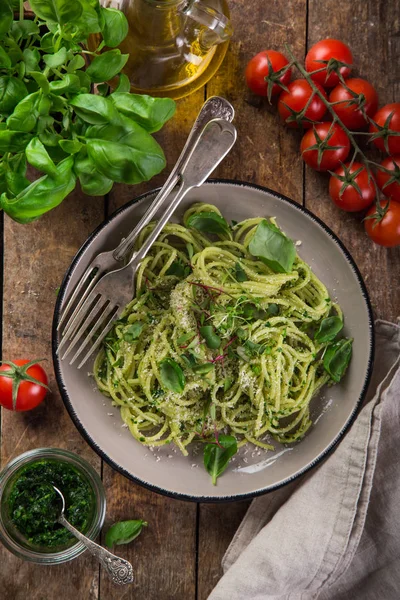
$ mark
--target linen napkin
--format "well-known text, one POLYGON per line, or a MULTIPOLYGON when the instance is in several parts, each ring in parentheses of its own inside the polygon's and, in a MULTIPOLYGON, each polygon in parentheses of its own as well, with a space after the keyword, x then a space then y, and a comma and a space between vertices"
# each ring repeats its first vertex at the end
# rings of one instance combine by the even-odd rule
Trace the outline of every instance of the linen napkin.
POLYGON ((224 575, 209 597, 209 600, 400 600, 400 326, 377 320, 375 365, 367 399, 352 427, 338 447, 319 467, 283 488, 254 500, 223 559, 224 575))

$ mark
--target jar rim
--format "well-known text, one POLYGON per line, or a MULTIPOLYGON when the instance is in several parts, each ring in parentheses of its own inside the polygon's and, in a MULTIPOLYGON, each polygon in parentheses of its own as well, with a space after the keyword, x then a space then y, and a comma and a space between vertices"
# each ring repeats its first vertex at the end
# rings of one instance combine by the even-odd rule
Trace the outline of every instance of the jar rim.
MULTIPOLYGON (((97 472, 86 460, 74 453, 63 449, 51 447, 52 448, 39 448, 27 451, 9 461, 0 473, 0 508, 2 504, 4 492, 9 481, 22 467, 42 459, 58 460, 70 463, 82 473, 91 487, 95 500, 95 504, 93 520, 85 535, 93 541, 98 535, 105 521, 106 501, 103 484, 97 472)), ((20 558, 32 562, 47 564, 59 564, 74 559, 85 551, 86 547, 79 541, 64 549, 56 552, 41 552, 27 547, 21 544, 11 536, 3 519, 3 511, 0 510, 0 539, 8 550, 20 558)))

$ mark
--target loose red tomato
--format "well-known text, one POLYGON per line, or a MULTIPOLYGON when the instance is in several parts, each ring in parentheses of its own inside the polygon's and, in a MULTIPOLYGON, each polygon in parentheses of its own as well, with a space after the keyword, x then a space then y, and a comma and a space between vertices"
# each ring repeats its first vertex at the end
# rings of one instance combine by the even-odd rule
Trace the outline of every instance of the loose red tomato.
POLYGON ((388 171, 383 171, 378 168, 376 178, 379 187, 386 196, 392 200, 400 202, 400 156, 387 157, 379 164, 388 171))
POLYGON ((290 82, 291 74, 291 68, 282 71, 288 64, 288 60, 282 53, 272 50, 267 50, 259 53, 250 60, 246 68, 245 76, 247 84, 251 91, 256 94, 262 96, 267 96, 270 98, 279 94, 283 90, 282 85, 285 86, 290 82))
POLYGON ((333 39, 325 39, 315 44, 308 52, 306 56, 305 63, 306 70, 309 72, 320 70, 312 75, 312 79, 327 88, 335 87, 339 82, 339 77, 331 68, 338 68, 341 74, 345 79, 350 74, 353 62, 353 57, 350 48, 345 44, 339 40, 333 39))
POLYGON ((368 123, 364 115, 372 116, 376 112, 378 105, 378 96, 374 87, 366 80, 359 78, 352 78, 345 80, 346 88, 341 82, 332 90, 329 97, 330 102, 339 103, 333 105, 332 108, 346 127, 355 130, 365 127, 368 123), (351 91, 358 95, 358 98, 353 95, 351 91))
MULTIPOLYGON (((394 247, 400 245, 400 203, 390 201, 389 207, 382 219, 366 218, 364 222, 366 232, 371 239, 378 244, 387 247, 394 247)), ((373 216, 376 211, 375 206, 372 206, 367 213, 367 217, 373 216)), ((382 200, 379 204, 383 210, 387 204, 387 200, 382 200)))
POLYGON ((329 191, 332 201, 340 208, 348 212, 356 212, 364 209, 371 205, 376 196, 376 191, 373 179, 368 177, 368 173, 364 165, 357 162, 346 163, 338 168, 330 178, 329 185, 329 191))
POLYGON ((319 171, 333 170, 337 168, 341 162, 345 162, 350 150, 350 142, 348 136, 340 126, 336 123, 325 122, 315 125, 313 129, 306 132, 301 141, 301 151, 303 160, 312 168, 319 171))
MULTIPOLYGON (((288 86, 288 91, 283 91, 279 97, 278 106, 278 111, 281 117, 289 127, 298 128, 300 121, 303 127, 308 128, 312 126, 313 122, 321 121, 326 111, 326 107, 321 99, 313 90, 309 83, 304 79, 300 79, 292 81, 288 86), (306 111, 304 116, 300 114, 306 106, 312 94, 313 97, 306 111)), ((316 84, 321 93, 327 98, 326 93, 320 85, 316 84)))
POLYGON ((34 361, 22 360, 16 360, 13 362, 4 361, 0 366, 0 405, 8 409, 18 411, 25 411, 36 407, 43 401, 47 393, 48 387, 48 379, 44 370, 35 359, 34 361))
POLYGON ((392 155, 396 154, 400 154, 400 103, 393 103, 384 106, 374 115, 373 120, 375 124, 371 124, 369 131, 373 134, 379 133, 381 135, 373 140, 374 144, 381 150, 387 152, 392 155), (395 131, 397 135, 390 134, 395 131))

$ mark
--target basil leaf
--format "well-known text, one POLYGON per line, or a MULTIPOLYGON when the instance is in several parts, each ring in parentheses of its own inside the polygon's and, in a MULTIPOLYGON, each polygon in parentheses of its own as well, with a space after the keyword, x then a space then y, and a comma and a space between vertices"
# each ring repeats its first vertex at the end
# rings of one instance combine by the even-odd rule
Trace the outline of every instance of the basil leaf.
POLYGON ((0 130, 0 153, 13 152, 19 152, 24 150, 26 146, 29 142, 32 136, 26 133, 18 131, 6 130, 0 130))
POLYGON ((252 319, 258 320, 259 319, 265 319, 267 315, 265 311, 250 303, 246 303, 241 306, 241 313, 245 319, 249 320, 252 319))
POLYGON ((7 118, 7 125, 11 130, 29 132, 35 128, 39 114, 38 108, 39 92, 35 92, 22 99, 16 106, 12 114, 7 118))
MULTIPOLYGON (((116 121, 118 121, 119 117, 118 113, 110 100, 101 96, 92 94, 80 94, 70 99, 70 105, 74 107, 75 111, 79 117, 89 124, 99 125, 116 121)), ((112 161, 112 156, 109 157, 112 161)))
POLYGON ((16 172, 10 171, 5 173, 7 188, 8 192, 15 196, 19 195, 28 185, 29 187, 30 181, 26 177, 16 172))
POLYGON ((28 91, 23 81, 15 77, 4 76, 0 78, 0 113, 3 115, 7 115, 11 114, 16 106, 24 97, 28 95, 28 91))
POLYGON ((52 54, 46 54, 42 57, 47 66, 51 68, 56 68, 64 64, 66 60, 67 56, 67 49, 63 45, 56 53, 52 54))
POLYGON ((37 16, 46 21, 47 20, 62 24, 66 24, 71 21, 72 22, 81 16, 82 12, 82 3, 78 0, 30 0, 30 6, 37 16))
POLYGON ((210 211, 211 212, 205 211, 206 212, 196 213, 192 214, 187 220, 185 224, 187 227, 196 229, 202 232, 210 233, 215 234, 226 234, 229 230, 229 226, 225 219, 221 216, 214 212, 210 211))
POLYGON ((185 377, 183 372, 181 368, 177 362, 170 358, 164 358, 159 364, 161 383, 162 385, 173 392, 178 393, 183 392, 185 385, 185 377))
POLYGON ((187 366, 192 369, 197 363, 197 362, 196 358, 192 352, 189 352, 182 355, 181 356, 187 366))
POLYGON ((184 334, 177 339, 177 344, 180 346, 184 344, 188 341, 193 339, 195 335, 195 333, 191 332, 187 332, 189 333, 184 334))
POLYGON ((188 255, 190 262, 193 257, 194 253, 194 249, 192 244, 187 242, 186 247, 188 254, 188 255))
POLYGON ((105 8, 101 7, 101 12, 104 18, 104 26, 102 29, 102 35, 106 46, 114 48, 118 46, 126 37, 129 28, 127 20, 124 14, 119 10, 111 8, 105 8))
POLYGON ((130 82, 128 77, 123 73, 122 72, 119 76, 119 81, 117 86, 113 93, 122 93, 129 92, 130 90, 130 82))
POLYGON ((30 184, 26 189, 15 198, 10 199, 3 193, 0 198, 0 206, 11 218, 20 223, 27 223, 36 219, 44 213, 50 210, 62 202, 62 200, 75 188, 75 177, 72 171, 73 162, 73 158, 69 157, 57 165, 57 174, 53 177, 46 175, 30 184))
POLYGON ((43 73, 35 71, 31 71, 30 73, 31 77, 35 80, 39 87, 43 90, 44 94, 48 95, 50 91, 49 82, 47 78, 43 73))
POLYGON ((173 275, 180 278, 183 278, 188 276, 190 272, 190 269, 189 265, 185 265, 178 261, 174 261, 171 265, 166 272, 166 275, 173 275))
POLYGON ((8 55, 1 45, 0 48, 0 68, 10 69, 12 65, 12 63, 8 55))
POLYGON ((246 273, 241 266, 240 263, 237 262, 235 265, 235 269, 234 274, 235 277, 238 282, 243 282, 248 280, 246 273))
POLYGON ((211 349, 216 349, 220 347, 221 343, 221 339, 215 332, 213 327, 209 325, 200 327, 200 333, 206 341, 206 345, 211 349))
POLYGON ((50 92, 56 95, 63 95, 67 93, 74 94, 81 90, 81 82, 79 76, 75 74, 66 74, 63 79, 49 82, 50 92))
POLYGON ((274 272, 285 273, 291 272, 296 255, 296 251, 293 241, 286 237, 275 225, 264 219, 258 225, 249 245, 249 252, 255 257, 259 258, 269 266, 274 272))
POLYGON ((77 153, 82 149, 83 145, 79 140, 75 139, 70 140, 64 139, 58 142, 63 151, 67 153, 68 154, 75 154, 77 153))
POLYGON ((74 168, 77 175, 78 175, 81 187, 85 194, 96 196, 102 196, 108 193, 111 189, 113 185, 113 181, 98 171, 92 160, 88 157, 84 157, 75 160, 74 168))
POLYGON ((324 356, 323 363, 324 368, 331 377, 336 383, 340 381, 346 370, 350 361, 352 353, 352 346, 353 340, 350 338, 344 338, 328 345, 324 356))
POLYGON ((70 61, 67 66, 67 72, 70 73, 74 73, 75 71, 80 69, 84 67, 86 63, 85 64, 85 60, 82 55, 77 54, 73 56, 73 57, 70 61))
POLYGON ((139 123, 142 127, 151 133, 157 131, 174 115, 176 108, 175 102, 169 98, 156 98, 146 95, 115 92, 110 96, 119 112, 139 123))
POLYGON ((25 149, 26 157, 29 163, 38 170, 43 172, 49 175, 53 176, 57 174, 57 170, 55 165, 41 141, 35 136, 29 143, 25 149))
POLYGON ((13 22, 12 29, 12 34, 15 40, 18 41, 22 38, 26 39, 27 38, 32 35, 39 34, 39 26, 32 20, 24 20, 20 21, 18 20, 13 22))
POLYGON ((255 356, 263 354, 263 353, 266 348, 265 344, 260 344, 250 341, 252 340, 247 340, 244 345, 244 346, 251 356, 255 356))
POLYGON ((26 48, 23 52, 23 58, 27 72, 37 71, 38 67, 38 64, 40 60, 40 54, 36 48, 26 48))
MULTIPOLYGON (((99 171, 117 182, 132 184, 148 180, 161 171, 166 165, 163 151, 157 142, 143 129, 137 123, 121 115, 121 125, 107 125, 89 128, 86 133, 88 154, 99 171)), ((101 100, 106 101, 103 97, 101 100)))
POLYGON ((192 369, 195 373, 203 375, 203 374, 207 374, 213 370, 215 369, 215 365, 212 363, 205 363, 197 365, 196 365, 192 367, 192 369))
POLYGON ((224 435, 219 435, 219 441, 220 447, 216 444, 207 444, 204 448, 204 465, 207 471, 211 476, 213 485, 216 485, 217 478, 224 472, 230 460, 237 452, 237 441, 234 436, 224 435))
POLYGON ((139 321, 131 325, 124 334, 123 338, 125 341, 132 342, 133 340, 138 339, 143 329, 144 325, 139 321))
POLYGON ((342 330, 343 326, 343 321, 337 316, 332 316, 323 319, 320 324, 319 328, 314 337, 314 340, 319 343, 323 343, 333 341, 338 333, 342 330))
POLYGON ((111 548, 115 545, 120 545, 129 543, 139 536, 143 527, 148 525, 148 523, 142 520, 128 520, 115 523, 108 530, 105 537, 105 543, 107 547, 111 548))
POLYGON ((0 36, 8 32, 13 22, 13 11, 11 6, 8 0, 2 0, 0 3, 0 36))
POLYGON ((108 81, 118 74, 126 63, 129 57, 128 53, 123 55, 119 49, 114 49, 96 56, 86 70, 86 72, 94 83, 99 83, 104 81, 108 81))

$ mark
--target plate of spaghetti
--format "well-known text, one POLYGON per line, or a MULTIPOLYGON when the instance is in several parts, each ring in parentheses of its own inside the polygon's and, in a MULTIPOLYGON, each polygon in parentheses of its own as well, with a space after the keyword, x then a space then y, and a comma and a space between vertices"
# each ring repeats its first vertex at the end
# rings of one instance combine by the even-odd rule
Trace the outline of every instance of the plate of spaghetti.
MULTIPOLYGON (((353 259, 333 233, 311 213, 289 200, 264 188, 236 182, 212 181, 189 194, 137 270, 133 298, 104 341, 90 368, 83 373, 57 358, 57 335, 53 336, 55 370, 65 405, 79 430, 98 453, 121 473, 161 493, 193 500, 228 500, 254 496, 281 486, 317 464, 334 447, 350 425, 365 394, 372 368, 373 330, 371 311, 366 289, 353 259)), ((95 253, 115 247, 145 212, 156 192, 151 192, 123 207, 95 232, 76 255, 62 285, 55 310, 54 333, 62 303, 95 253)), ((139 248, 155 225, 151 222, 142 232, 135 245, 139 248)))

